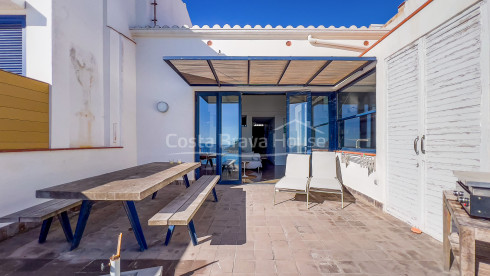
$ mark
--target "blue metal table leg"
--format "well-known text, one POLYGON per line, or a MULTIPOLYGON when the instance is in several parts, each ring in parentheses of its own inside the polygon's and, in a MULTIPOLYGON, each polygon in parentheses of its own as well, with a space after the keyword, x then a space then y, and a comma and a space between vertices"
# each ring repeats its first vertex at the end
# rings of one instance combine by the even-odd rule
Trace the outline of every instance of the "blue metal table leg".
POLYGON ((53 218, 54 217, 50 217, 50 218, 44 220, 42 224, 42 225, 38 242, 41 244, 45 242, 51 225, 53 218))
POLYGON ((188 225, 189 233, 191 240, 194 246, 196 246, 198 245, 197 236, 194 225, 193 220, 191 220, 188 225))
POLYGON ((71 243, 73 239, 73 235, 69 218, 67 212, 68 211, 65 211, 58 215, 58 219, 61 225, 65 235, 67 242, 71 243))
POLYGON ((93 203, 92 201, 88 200, 83 200, 82 203, 79 215, 75 232, 71 245, 71 249, 70 250, 76 249, 79 245, 85 228, 88 220, 93 203))
POLYGON ((183 177, 185 185, 186 185, 186 188, 189 188, 190 186, 190 185, 187 175, 184 175, 183 177))
POLYGON ((215 188, 212 189, 212 190, 215 201, 216 202, 218 202, 218 199, 217 194, 215 188))
POLYGON ((124 200, 123 205, 127 214, 132 227, 134 233, 140 247, 141 252, 147 249, 149 249, 148 248, 139 219, 135 205, 133 201, 125 201, 124 200))
POLYGON ((175 227, 174 225, 170 225, 169 227, 168 225, 168 228, 166 236, 165 243, 164 243, 166 247, 168 245, 172 237, 175 227))
POLYGON ((157 191, 153 193, 152 196, 152 200, 156 198, 158 191, 157 191))

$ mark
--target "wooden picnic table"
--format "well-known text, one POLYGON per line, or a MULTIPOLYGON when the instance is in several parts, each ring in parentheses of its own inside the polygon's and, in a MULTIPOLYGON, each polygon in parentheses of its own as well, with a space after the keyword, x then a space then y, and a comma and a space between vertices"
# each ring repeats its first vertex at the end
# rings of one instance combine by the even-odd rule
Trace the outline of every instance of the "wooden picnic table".
POLYGON ((165 162, 155 162, 84 179, 39 190, 36 191, 36 198, 65 199, 83 199, 75 232, 71 246, 72 250, 78 247, 82 237, 94 201, 122 201, 132 228, 141 250, 143 251, 148 248, 141 226, 134 202, 142 200, 151 195, 155 196, 158 191, 182 176, 187 187, 189 184, 187 174, 200 167, 200 163, 181 163, 181 164, 165 162))
MULTIPOLYGON (((460 269, 460 275, 476 275, 476 245, 476 241, 480 241, 490 243, 490 220, 481 218, 472 217, 465 211, 457 200, 452 191, 443 191, 443 243, 444 265, 444 270, 449 271, 453 260, 451 253, 452 251, 455 260, 459 263, 460 269)), ((486 269, 480 266, 479 274, 483 275, 490 272, 486 269)))

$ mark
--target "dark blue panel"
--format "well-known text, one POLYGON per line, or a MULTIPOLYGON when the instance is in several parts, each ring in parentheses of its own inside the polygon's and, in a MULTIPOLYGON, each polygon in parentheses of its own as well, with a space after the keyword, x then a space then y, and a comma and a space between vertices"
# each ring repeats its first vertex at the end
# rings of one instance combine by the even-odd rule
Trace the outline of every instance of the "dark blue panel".
POLYGON ((8 24, 9 25, 20 25, 21 29, 22 28, 26 27, 26 19, 25 15, 0 15, 0 25, 8 24))
POLYGON ((337 94, 339 93, 332 93, 329 97, 329 112, 330 138, 329 149, 330 151, 334 151, 338 149, 338 135, 337 114, 337 94))
POLYGON ((23 74, 22 64, 23 66, 23 29, 25 26, 25 16, 11 15, 0 15, 0 69, 17 74, 23 74))

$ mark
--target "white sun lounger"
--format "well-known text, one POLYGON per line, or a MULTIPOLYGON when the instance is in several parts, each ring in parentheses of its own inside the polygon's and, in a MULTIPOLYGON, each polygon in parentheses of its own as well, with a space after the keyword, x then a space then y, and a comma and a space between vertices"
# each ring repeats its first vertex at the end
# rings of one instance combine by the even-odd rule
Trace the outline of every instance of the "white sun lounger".
POLYGON ((278 181, 275 186, 274 193, 274 206, 275 204, 275 198, 276 192, 283 191, 290 192, 303 193, 307 195, 307 209, 308 207, 308 199, 309 195, 308 190, 308 186, 310 166, 310 155, 304 154, 288 154, 286 163, 286 167, 285 176, 278 181))
POLYGON ((342 208, 344 208, 343 199, 343 187, 339 179, 341 176, 337 176, 337 171, 338 161, 335 152, 312 152, 312 176, 310 179, 309 188, 309 192, 316 192, 329 193, 340 194, 341 196, 342 208))

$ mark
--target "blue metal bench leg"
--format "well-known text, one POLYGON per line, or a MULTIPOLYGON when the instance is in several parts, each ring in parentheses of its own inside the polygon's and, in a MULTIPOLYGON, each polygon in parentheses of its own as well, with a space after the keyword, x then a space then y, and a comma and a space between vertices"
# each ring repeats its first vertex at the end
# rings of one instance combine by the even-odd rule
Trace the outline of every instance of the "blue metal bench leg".
POLYGON ((42 225, 38 242, 41 244, 45 242, 51 225, 53 218, 54 217, 51 217, 43 221, 42 225))
POLYGON ((170 225, 169 227, 168 225, 168 228, 166 236, 165 243, 164 243, 166 247, 168 245, 172 237, 175 227, 174 225, 170 225))
POLYGON ((134 233, 140 247, 140 251, 145 251, 143 250, 149 249, 148 248, 139 219, 135 206, 135 205, 133 201, 124 201, 123 204, 124 207, 132 227, 134 233))
POLYGON ((197 236, 194 225, 193 221, 191 220, 188 225, 189 233, 191 239, 194 246, 196 246, 198 245, 197 236))
POLYGON ((216 202, 218 202, 218 199, 217 194, 215 188, 212 189, 214 190, 212 190, 215 201, 216 202))
POLYGON ((190 186, 190 185, 187 175, 184 175, 183 177, 186 188, 189 188, 190 186))
POLYGON ((65 235, 67 242, 71 243, 73 240, 73 235, 70 222, 68 215, 66 211, 65 211, 58 215, 58 219, 61 225, 65 235))
POLYGON ((156 198, 158 191, 157 191, 153 193, 152 196, 152 200, 156 198))
POLYGON ((93 203, 92 201, 88 200, 83 200, 82 203, 76 227, 75 232, 73 239, 71 243, 71 248, 70 250, 76 249, 79 245, 85 228, 88 220, 93 203))

